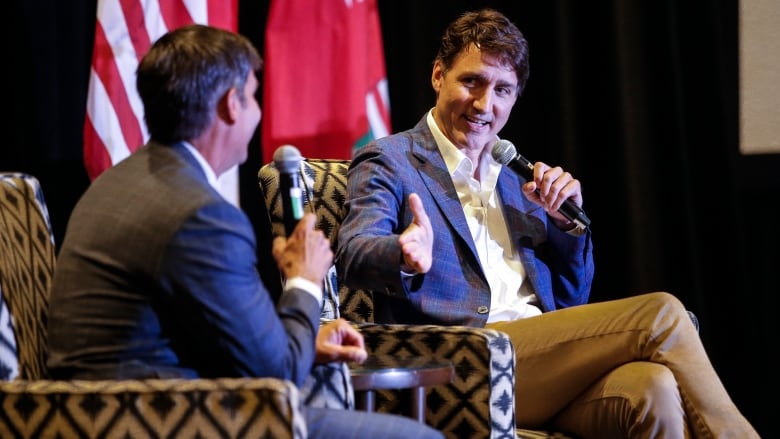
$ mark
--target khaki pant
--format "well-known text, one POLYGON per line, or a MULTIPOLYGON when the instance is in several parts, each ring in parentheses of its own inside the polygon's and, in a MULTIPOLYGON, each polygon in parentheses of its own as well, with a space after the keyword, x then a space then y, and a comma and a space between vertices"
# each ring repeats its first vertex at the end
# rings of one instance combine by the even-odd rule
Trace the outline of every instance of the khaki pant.
POLYGON ((584 438, 759 438, 757 433, 734 405, 709 361, 698 334, 682 304, 669 293, 651 293, 629 298, 572 307, 517 321, 490 323, 487 327, 507 333, 513 341, 516 352, 516 417, 518 427, 549 427, 584 438))

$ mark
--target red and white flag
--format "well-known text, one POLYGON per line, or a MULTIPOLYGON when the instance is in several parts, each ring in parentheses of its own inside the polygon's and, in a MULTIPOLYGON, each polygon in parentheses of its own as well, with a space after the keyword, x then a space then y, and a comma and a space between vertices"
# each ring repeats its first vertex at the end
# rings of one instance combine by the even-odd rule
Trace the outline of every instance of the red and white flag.
POLYGON ((271 162, 274 151, 281 145, 289 144, 298 148, 304 157, 350 159, 353 150, 376 138, 389 134, 391 130, 388 92, 377 0, 272 0, 265 35, 265 66, 263 76, 263 117, 261 123, 261 132, 264 163, 271 162))
MULTIPOLYGON (((143 121, 143 107, 135 86, 135 73, 138 63, 154 41, 168 31, 192 23, 207 24, 237 32, 237 0, 98 0, 96 27, 87 101, 87 111, 84 128, 84 161, 89 177, 92 181, 105 170, 125 158, 148 140, 149 136, 143 121)), ((220 176, 221 191, 226 198, 238 205, 238 167, 220 176)))

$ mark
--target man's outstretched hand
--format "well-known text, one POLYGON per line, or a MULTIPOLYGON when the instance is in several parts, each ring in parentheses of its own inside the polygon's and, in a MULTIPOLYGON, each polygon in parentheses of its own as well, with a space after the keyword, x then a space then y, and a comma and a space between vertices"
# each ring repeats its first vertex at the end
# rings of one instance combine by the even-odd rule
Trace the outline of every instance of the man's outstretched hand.
POLYGON ((408 273, 425 273, 430 270, 432 263, 433 231, 428 217, 421 200, 417 194, 413 193, 409 196, 409 205, 414 217, 413 221, 399 237, 398 241, 402 249, 403 261, 401 268, 402 271, 408 273))

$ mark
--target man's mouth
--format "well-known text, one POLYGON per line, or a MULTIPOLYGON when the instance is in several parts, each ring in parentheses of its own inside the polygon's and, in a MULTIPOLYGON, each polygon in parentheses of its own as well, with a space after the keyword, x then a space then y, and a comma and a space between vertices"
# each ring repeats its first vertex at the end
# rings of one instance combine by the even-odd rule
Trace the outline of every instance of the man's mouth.
POLYGON ((489 124, 491 122, 484 120, 468 116, 465 116, 465 119, 471 124, 475 124, 481 126, 485 126, 489 124))

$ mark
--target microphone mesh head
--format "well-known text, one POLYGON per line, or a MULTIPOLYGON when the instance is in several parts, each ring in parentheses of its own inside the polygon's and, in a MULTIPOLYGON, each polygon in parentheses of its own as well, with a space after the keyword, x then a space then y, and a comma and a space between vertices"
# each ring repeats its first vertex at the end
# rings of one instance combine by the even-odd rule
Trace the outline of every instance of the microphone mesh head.
POLYGON ((510 141, 506 140, 499 140, 493 145, 491 153, 493 158, 499 163, 503 165, 510 163, 513 158, 518 154, 515 147, 510 141))
POLYGON ((273 161, 275 166, 280 173, 295 173, 298 171, 302 157, 298 149, 291 145, 283 145, 276 149, 273 155, 273 161))

